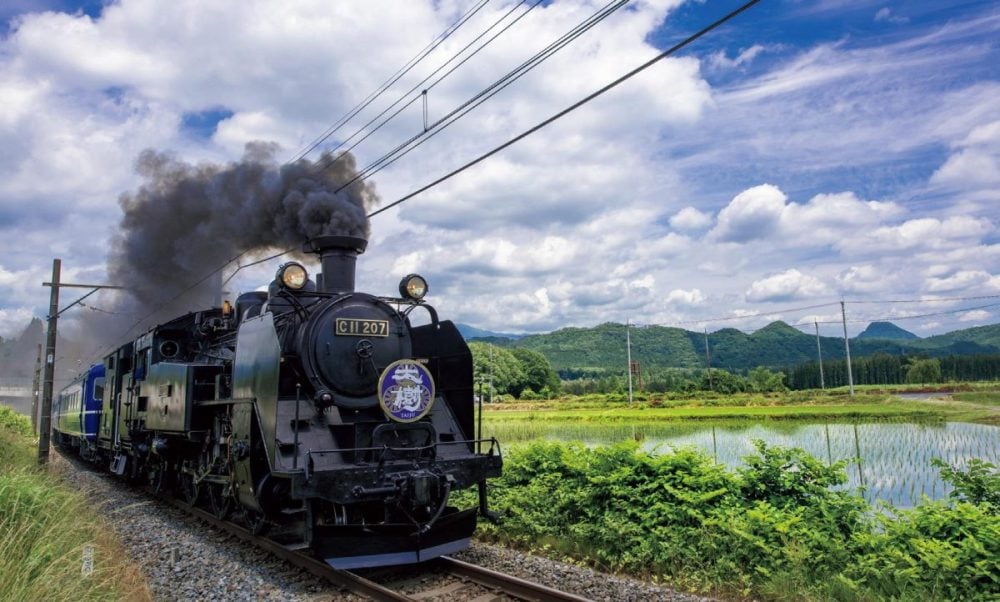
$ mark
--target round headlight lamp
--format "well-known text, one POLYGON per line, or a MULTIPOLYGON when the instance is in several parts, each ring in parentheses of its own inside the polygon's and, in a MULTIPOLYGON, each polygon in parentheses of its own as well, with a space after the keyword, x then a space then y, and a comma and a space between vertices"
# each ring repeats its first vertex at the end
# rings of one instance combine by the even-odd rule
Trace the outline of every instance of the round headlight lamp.
POLYGON ((418 274, 410 274, 402 279, 399 286, 400 295, 405 298, 419 301, 426 295, 428 288, 426 280, 418 274))
POLYGON ((300 263, 290 262, 280 267, 278 273, 278 280, 287 288, 293 290, 299 290, 303 288, 308 281, 308 274, 305 268, 300 263))

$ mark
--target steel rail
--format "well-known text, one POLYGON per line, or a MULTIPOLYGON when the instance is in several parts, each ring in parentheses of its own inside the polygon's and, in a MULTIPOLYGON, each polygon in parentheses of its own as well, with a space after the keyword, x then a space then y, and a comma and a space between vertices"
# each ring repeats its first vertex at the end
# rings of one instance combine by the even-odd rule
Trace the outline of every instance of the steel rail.
MULTIPOLYGON (((219 519, 205 510, 189 506, 181 500, 171 497, 158 497, 179 509, 264 550, 306 571, 339 587, 378 602, 414 602, 418 599, 392 590, 352 572, 334 568, 318 559, 267 538, 252 535, 250 531, 231 522, 219 519)), ((529 602, 591 602, 588 598, 565 592, 511 575, 478 566, 443 555, 427 564, 429 568, 436 565, 454 576, 529 602)))
POLYGON ((458 577, 472 581, 484 586, 501 590, 520 599, 533 602, 591 602, 588 598, 565 592, 503 573, 468 563, 447 556, 443 556, 436 559, 437 563, 450 573, 458 577))
POLYGON ((165 501, 185 512, 202 520, 213 526, 256 546, 316 576, 357 594, 379 602, 415 602, 415 599, 389 589, 349 571, 334 568, 322 561, 264 537, 253 536, 249 530, 228 521, 221 520, 200 508, 189 506, 182 501, 168 496, 161 496, 156 498, 165 501))

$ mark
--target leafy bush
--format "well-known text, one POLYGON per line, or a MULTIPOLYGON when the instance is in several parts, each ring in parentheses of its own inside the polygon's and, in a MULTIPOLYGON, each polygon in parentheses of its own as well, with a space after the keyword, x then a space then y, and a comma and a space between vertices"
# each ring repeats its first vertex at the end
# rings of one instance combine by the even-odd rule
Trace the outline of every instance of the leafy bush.
POLYGON ((989 462, 974 458, 969 460, 967 469, 963 470, 951 466, 939 459, 932 460, 933 464, 941 469, 942 478, 953 485, 952 497, 962 499, 975 504, 990 504, 994 513, 1000 512, 1000 468, 989 462))
POLYGON ((25 437, 31 437, 33 434, 31 423, 28 417, 18 413, 8 406, 0 404, 0 430, 10 431, 25 437))
MULTIPOLYGON (((1000 524, 991 504, 965 501, 925 503, 913 511, 874 513, 857 494, 835 488, 846 481, 843 462, 828 467, 803 451, 756 443, 756 453, 745 459, 745 468, 729 471, 695 449, 683 448, 660 456, 647 453, 632 442, 592 449, 577 443, 536 442, 508 453, 504 475, 493 483, 490 501, 506 518, 501 526, 483 524, 482 536, 589 562, 600 567, 663 579, 683 588, 773 599, 987 599, 1000 593, 1000 524)), ((974 468, 965 478, 979 479, 981 472, 974 468)))
POLYGON ((699 387, 702 390, 725 394, 732 394, 747 391, 748 385, 746 379, 738 375, 729 372, 725 370, 714 369, 705 371, 702 377, 699 387))
POLYGON ((917 600, 996 600, 1000 594, 1000 517, 986 505, 982 506, 966 502, 949 503, 926 501, 913 510, 897 512, 896 516, 877 515, 877 528, 855 534, 855 540, 859 545, 858 553, 846 567, 845 580, 859 594, 880 599, 917 600))

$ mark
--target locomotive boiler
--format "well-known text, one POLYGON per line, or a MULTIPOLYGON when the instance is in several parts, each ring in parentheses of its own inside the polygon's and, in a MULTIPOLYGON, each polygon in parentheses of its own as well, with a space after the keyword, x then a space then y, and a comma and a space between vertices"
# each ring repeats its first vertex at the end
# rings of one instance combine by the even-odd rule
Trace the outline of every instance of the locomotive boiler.
POLYGON ((57 419, 55 440, 78 448, 83 456, 115 473, 247 525, 291 547, 307 547, 336 568, 348 568, 418 562, 467 547, 479 514, 487 516, 486 479, 500 475, 502 460, 497 441, 475 439, 472 355, 453 322, 440 320, 434 308, 423 300, 428 286, 421 276, 409 275, 400 282, 399 296, 383 297, 355 291, 355 263, 368 242, 350 236, 321 236, 308 241, 302 251, 317 254, 323 270, 312 279, 303 265, 294 261, 281 266, 266 292, 244 293, 231 305, 190 313, 160 325, 111 352, 92 371, 101 373, 101 393, 90 397, 93 408, 73 405, 71 411, 91 412, 95 431, 89 438, 61 430, 57 419), (452 493, 478 487, 479 507, 457 508, 452 493), (412 312, 426 312, 423 326, 411 324, 412 312))

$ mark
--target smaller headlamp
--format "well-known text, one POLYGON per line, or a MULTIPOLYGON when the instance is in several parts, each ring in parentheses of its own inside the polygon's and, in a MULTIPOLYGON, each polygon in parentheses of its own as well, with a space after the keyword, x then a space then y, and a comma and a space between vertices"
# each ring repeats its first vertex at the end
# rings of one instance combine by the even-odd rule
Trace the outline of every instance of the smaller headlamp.
POLYGON ((399 286, 399 291, 401 296, 408 299, 419 301, 426 295, 428 288, 426 280, 418 274, 410 274, 402 279, 399 286))
POLYGON ((278 280, 287 288, 293 290, 299 290, 303 288, 308 281, 308 274, 305 268, 300 264, 295 262, 291 262, 281 266, 278 271, 278 280))

